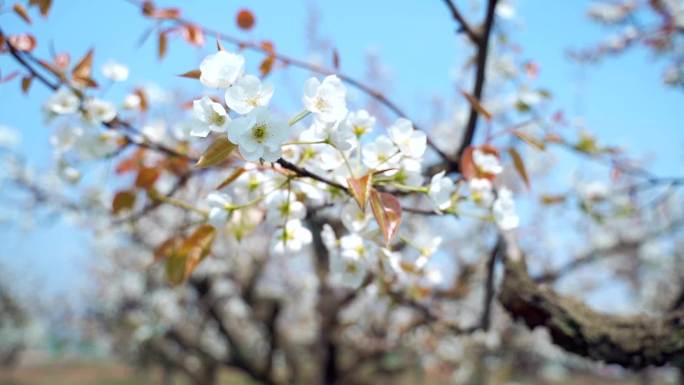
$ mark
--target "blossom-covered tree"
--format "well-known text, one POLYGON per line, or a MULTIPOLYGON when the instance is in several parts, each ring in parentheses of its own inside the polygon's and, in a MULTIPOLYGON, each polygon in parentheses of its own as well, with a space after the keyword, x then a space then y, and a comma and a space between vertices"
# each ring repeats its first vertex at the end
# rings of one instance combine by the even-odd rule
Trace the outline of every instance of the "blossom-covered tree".
MULTIPOLYGON (((0 133, 4 157, 4 178, 34 202, 74 218, 97 235, 93 252, 102 257, 93 269, 100 285, 92 297, 92 313, 122 358, 161 366, 168 375, 179 371, 195 384, 217 384, 222 367, 231 367, 263 384, 300 383, 344 384, 373 383, 409 373, 482 382, 488 358, 511 363, 509 371, 550 366, 581 370, 594 360, 633 369, 667 365, 677 368, 684 354, 682 295, 653 295, 664 288, 680 293, 682 272, 665 266, 678 266, 682 218, 679 187, 684 178, 655 176, 639 162, 578 127, 552 104, 551 94, 536 83, 536 63, 517 56, 505 34, 512 5, 502 0, 483 0, 481 8, 465 14, 454 1, 444 0, 445 9, 457 25, 458 35, 473 49, 462 74, 471 78, 460 94, 452 117, 427 125, 411 119, 378 87, 340 72, 338 52, 328 52, 331 63, 311 63, 280 53, 273 42, 237 38, 206 27, 152 1, 131 1, 151 23, 161 59, 173 38, 201 48, 207 53, 195 68, 180 75, 203 86, 202 95, 158 98, 160 91, 133 85, 124 100, 107 100, 101 85, 125 86, 130 68, 117 62, 105 62, 99 75, 94 69, 93 49, 72 64, 69 53, 39 54, 38 37, 0 29, 0 55, 17 70, 0 80, 7 84, 17 81, 25 93, 40 85, 53 91, 41 106, 55 156, 55 171, 46 177, 35 176, 0 133), (554 283, 584 267, 594 265, 639 287, 650 313, 631 316, 603 314, 554 289, 554 283), (553 186, 554 153, 570 153, 607 169, 605 181, 579 181, 566 191, 530 190, 530 185, 553 186), (283 112, 274 102, 279 91, 268 77, 274 71, 294 71, 297 67, 311 75, 300 87, 299 109, 283 112), (113 161, 116 183, 91 185, 81 179, 87 163, 113 161), (552 228, 562 221, 567 237, 582 239, 586 248, 559 247, 552 228), (351 103, 347 96, 352 89, 368 96, 368 101, 351 103), (246 50, 261 54, 260 63, 248 63, 246 50), (520 324, 543 330, 542 334, 521 328, 520 324), (519 205, 532 220, 523 222, 519 205)), ((637 8, 651 7, 662 19, 653 38, 648 28, 630 30, 621 45, 658 38, 678 67, 681 3, 674 1, 593 4, 588 14, 609 24, 631 23, 637 8)), ((30 23, 36 13, 49 14, 51 0, 13 3, 13 12, 30 23)), ((247 9, 237 14, 239 28, 251 29, 256 17, 247 9)), ((580 296, 584 290, 578 283, 571 294, 580 296)), ((667 70, 666 83, 679 84, 674 79, 667 70)), ((591 57, 610 50, 602 46, 591 57)))

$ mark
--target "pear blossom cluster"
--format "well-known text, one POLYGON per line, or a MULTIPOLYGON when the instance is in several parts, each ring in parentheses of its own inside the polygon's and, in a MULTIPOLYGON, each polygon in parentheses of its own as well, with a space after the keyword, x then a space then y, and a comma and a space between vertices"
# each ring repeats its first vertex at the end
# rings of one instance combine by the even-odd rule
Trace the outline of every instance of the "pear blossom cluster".
POLYGON ((241 55, 221 50, 206 57, 200 65, 200 82, 208 88, 208 94, 192 102, 197 123, 189 133, 198 138, 224 136, 237 147, 240 157, 245 160, 244 172, 228 186, 205 196, 209 223, 219 230, 227 230, 239 240, 261 223, 273 228, 270 249, 273 255, 291 256, 302 251, 313 242, 315 230, 304 223, 308 215, 315 215, 306 208, 324 207, 323 212, 340 218, 344 231, 334 230, 328 223, 318 230, 330 257, 331 282, 350 287, 359 287, 366 278, 378 274, 391 274, 401 290, 439 285, 442 279, 438 269, 430 266, 431 256, 438 253, 442 238, 425 233, 413 234, 400 230, 398 241, 407 245, 401 253, 379 238, 380 229, 369 207, 364 207, 344 192, 322 181, 293 177, 274 166, 264 167, 283 160, 339 185, 347 186, 350 180, 372 174, 373 187, 419 196, 429 212, 460 214, 459 201, 471 200, 476 208, 485 212, 480 218, 489 218, 505 230, 515 229, 519 223, 511 191, 503 187, 497 189, 493 179, 504 171, 498 155, 477 147, 473 152, 473 161, 480 177, 469 180, 465 197, 461 187, 464 181, 456 181, 443 171, 428 178, 425 174, 425 161, 428 148, 426 133, 416 129, 410 120, 400 117, 381 130, 375 116, 363 109, 354 110, 347 107, 347 88, 336 74, 320 78, 312 77, 305 81, 301 101, 302 109, 288 120, 268 108, 275 90, 256 76, 245 73, 245 59, 241 55), (246 226, 244 211, 259 210, 262 217, 252 216, 252 223, 246 226), (217 89, 222 95, 212 95, 217 89))

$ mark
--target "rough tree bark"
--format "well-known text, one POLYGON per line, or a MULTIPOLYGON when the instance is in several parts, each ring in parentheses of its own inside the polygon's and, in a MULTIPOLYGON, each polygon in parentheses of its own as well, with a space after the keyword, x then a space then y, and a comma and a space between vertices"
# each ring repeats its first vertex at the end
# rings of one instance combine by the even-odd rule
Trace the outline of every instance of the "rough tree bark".
POLYGON ((558 294, 546 286, 535 283, 528 274, 524 258, 510 234, 504 234, 504 276, 499 296, 500 302, 515 319, 522 320, 530 328, 541 326, 547 328, 554 343, 569 352, 594 360, 618 365, 632 369, 640 369, 650 366, 660 366, 668 364, 680 366, 684 363, 684 311, 680 310, 671 311, 659 317, 609 315, 595 311, 576 299, 558 294))

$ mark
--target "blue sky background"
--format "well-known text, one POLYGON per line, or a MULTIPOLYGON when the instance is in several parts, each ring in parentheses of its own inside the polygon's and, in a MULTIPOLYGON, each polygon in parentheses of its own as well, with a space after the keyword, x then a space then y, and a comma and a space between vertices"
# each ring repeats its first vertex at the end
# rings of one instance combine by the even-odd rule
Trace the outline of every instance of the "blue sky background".
MULTIPOLYGON (((584 12, 589 1, 559 1, 521 0, 516 2, 518 25, 512 37, 523 48, 523 56, 536 60, 542 68, 537 84, 554 92, 554 104, 565 109, 568 116, 582 115, 589 130, 613 143, 623 145, 636 154, 653 156, 653 170, 660 175, 683 175, 682 156, 684 129, 681 117, 684 93, 661 86, 661 65, 655 64, 645 50, 635 50, 599 65, 583 68, 567 60, 564 51, 597 42, 606 32, 586 19, 584 12)), ((458 44, 454 33, 455 25, 441 0, 322 1, 315 2, 320 12, 320 35, 331 40, 340 53, 342 71, 357 78, 365 78, 367 50, 373 49, 392 73, 392 98, 416 120, 428 120, 430 100, 436 95, 452 101, 457 91, 448 79, 453 67, 469 54, 458 44)), ((109 58, 128 64, 131 70, 129 81, 107 92, 115 101, 135 84, 151 81, 167 87, 195 88, 194 83, 174 75, 196 67, 200 59, 214 47, 211 38, 203 50, 188 47, 182 42, 171 42, 168 57, 161 62, 156 59, 156 43, 153 38, 141 47, 135 46, 139 36, 150 24, 135 7, 123 0, 57 0, 47 21, 35 16, 34 26, 28 26, 12 14, 0 15, 0 24, 7 33, 31 32, 40 38, 38 55, 47 56, 50 40, 58 50, 71 52, 74 60, 92 46, 96 46, 95 63, 97 70, 109 58)), ((51 292, 64 293, 88 280, 82 264, 92 258, 86 246, 87 234, 62 222, 49 226, 41 226, 30 232, 6 226, 0 227, 0 261, 20 283, 30 287, 35 283, 51 292)), ((247 38, 272 40, 280 52, 296 57, 307 58, 306 22, 308 1, 230 0, 205 0, 201 1, 158 1, 162 5, 182 6, 186 17, 230 34, 247 38), (257 27, 248 33, 237 31, 233 16, 241 7, 249 7, 257 16, 257 27)), ((51 150, 48 143, 49 131, 42 123, 40 105, 48 95, 47 90, 35 84, 28 97, 22 95, 16 82, 0 85, 0 123, 20 130, 23 139, 20 149, 35 167, 45 167, 51 160, 51 150)), ((292 69, 285 75, 276 74, 275 85, 292 83, 297 91, 303 71, 292 69)), ((275 102, 285 106, 293 93, 276 91, 275 102)), ((14 66, 7 57, 0 57, 0 69, 6 74, 14 66)), ((248 58, 253 73, 260 61, 248 58)))

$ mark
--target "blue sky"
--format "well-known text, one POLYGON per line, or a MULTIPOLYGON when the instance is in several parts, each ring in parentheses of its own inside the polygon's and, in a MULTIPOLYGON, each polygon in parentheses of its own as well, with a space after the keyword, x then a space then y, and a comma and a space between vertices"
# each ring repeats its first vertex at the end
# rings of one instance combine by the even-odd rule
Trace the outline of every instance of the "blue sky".
MULTIPOLYGON (((538 62, 541 68, 538 84, 554 92, 554 104, 565 109, 569 116, 581 113, 589 130, 638 154, 654 156, 653 170, 662 175, 683 175, 681 146, 684 142, 684 127, 679 113, 684 103, 684 93, 663 87, 660 82, 661 70, 643 50, 636 50, 598 65, 584 68, 566 60, 565 49, 582 47, 597 41, 606 32, 587 21, 583 13, 589 1, 559 1, 521 0, 516 2, 519 27, 512 36, 523 48, 523 55, 538 62)), ((319 35, 330 40, 340 53, 342 72, 363 79, 366 69, 366 52, 374 50, 392 73, 392 98, 418 121, 428 119, 429 102, 435 94, 450 101, 457 92, 449 80, 450 70, 468 54, 456 41, 453 21, 440 0, 412 0, 340 1, 322 0, 315 3, 320 13, 319 35)), ((109 58, 128 64, 131 69, 130 85, 150 81, 169 87, 195 87, 192 83, 174 75, 196 67, 203 55, 214 47, 211 42, 201 51, 179 42, 171 42, 168 57, 160 63, 156 57, 156 44, 153 39, 139 48, 135 43, 150 22, 140 17, 139 10, 123 0, 56 0, 48 21, 37 17, 33 26, 27 26, 12 14, 0 15, 0 25, 9 33, 29 31, 42 39, 36 53, 46 56, 50 40, 59 51, 68 51, 78 57, 92 46, 96 47, 95 63, 97 68, 109 58)), ((180 5, 188 18, 230 34, 247 38, 272 40, 279 51, 292 56, 306 58, 306 1, 226 0, 158 1, 164 5, 180 5), (249 7, 257 16, 257 28, 246 34, 236 30, 234 15, 241 7, 249 7)), ((20 277, 32 275, 47 288, 61 291, 84 279, 83 262, 90 258, 83 241, 88 237, 63 222, 49 226, 41 226, 29 233, 5 227, 0 229, 0 262, 20 277)), ((50 163, 49 129, 42 125, 39 106, 49 93, 35 84, 28 98, 20 94, 17 83, 0 85, 0 123, 20 130, 23 138, 20 148, 37 168, 50 163)), ((286 75, 276 75, 276 84, 286 83, 304 76, 303 72, 293 69, 286 75)), ((286 105, 292 94, 287 91, 276 95, 276 102, 286 105)), ((108 91, 115 98, 129 89, 127 84, 108 91)), ((12 65, 7 57, 0 57, 0 67, 3 72, 12 65)), ((253 73, 259 61, 251 60, 253 73)))

